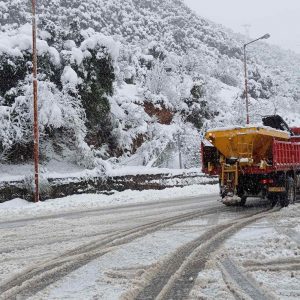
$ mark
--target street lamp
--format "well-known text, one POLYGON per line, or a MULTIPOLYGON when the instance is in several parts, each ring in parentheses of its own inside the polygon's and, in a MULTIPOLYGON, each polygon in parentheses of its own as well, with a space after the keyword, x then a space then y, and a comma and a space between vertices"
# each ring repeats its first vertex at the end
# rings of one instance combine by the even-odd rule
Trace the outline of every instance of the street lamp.
POLYGON ((246 48, 246 46, 255 42, 263 39, 267 39, 270 38, 270 34, 266 34, 258 38, 243 45, 244 49, 244 63, 245 81, 245 89, 246 103, 246 107, 247 123, 248 125, 250 121, 249 118, 249 106, 248 89, 248 82, 247 65, 246 48))

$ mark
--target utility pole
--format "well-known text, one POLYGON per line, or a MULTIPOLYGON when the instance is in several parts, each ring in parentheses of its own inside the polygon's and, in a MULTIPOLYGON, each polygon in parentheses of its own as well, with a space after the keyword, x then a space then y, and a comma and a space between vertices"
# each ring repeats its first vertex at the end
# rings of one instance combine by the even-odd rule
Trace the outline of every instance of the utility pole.
POLYGON ((39 202, 39 139, 38 116, 38 103, 37 80, 37 54, 36 37, 37 33, 36 24, 36 0, 32 0, 32 63, 33 85, 33 100, 34 118, 33 122, 34 146, 34 168, 35 174, 34 179, 35 183, 34 202, 39 202))

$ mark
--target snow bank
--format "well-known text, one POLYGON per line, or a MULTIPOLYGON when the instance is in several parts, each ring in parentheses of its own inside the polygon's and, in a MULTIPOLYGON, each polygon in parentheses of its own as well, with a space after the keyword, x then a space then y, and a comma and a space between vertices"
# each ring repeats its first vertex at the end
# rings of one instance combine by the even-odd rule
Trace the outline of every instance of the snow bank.
POLYGON ((19 210, 27 207, 31 207, 31 203, 23 199, 17 198, 14 199, 0 204, 1 207, 0 210, 4 211, 6 210, 10 211, 19 210))

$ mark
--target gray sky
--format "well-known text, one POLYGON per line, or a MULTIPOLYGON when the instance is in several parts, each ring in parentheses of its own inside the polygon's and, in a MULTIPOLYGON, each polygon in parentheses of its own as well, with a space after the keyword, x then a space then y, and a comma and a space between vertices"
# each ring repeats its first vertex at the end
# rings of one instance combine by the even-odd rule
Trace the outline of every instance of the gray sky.
POLYGON ((244 25, 249 23, 249 33, 252 38, 256 38, 266 33, 270 33, 271 37, 267 42, 275 44, 287 49, 291 49, 296 52, 300 53, 300 0, 219 0, 184 0, 186 4, 201 16, 221 24, 234 30, 235 32, 246 33, 244 25))

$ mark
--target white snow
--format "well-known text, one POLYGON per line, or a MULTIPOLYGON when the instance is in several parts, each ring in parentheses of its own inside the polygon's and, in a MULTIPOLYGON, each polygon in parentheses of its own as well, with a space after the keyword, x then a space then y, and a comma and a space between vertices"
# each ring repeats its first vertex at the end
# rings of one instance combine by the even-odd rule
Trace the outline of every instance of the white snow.
MULTIPOLYGON (((287 136, 290 136, 290 134, 286 131, 281 130, 273 128, 268 126, 264 126, 260 124, 247 124, 243 126, 239 125, 233 125, 221 127, 209 129, 209 132, 224 131, 237 130, 241 129, 245 129, 257 131, 260 129, 264 129, 269 131, 273 131, 282 133, 283 132, 287 134, 287 136)), ((247 133, 249 132, 251 131, 247 131, 247 133)))
POLYGON ((106 47, 108 49, 108 53, 110 54, 113 61, 116 61, 119 55, 120 43, 114 40, 112 37, 106 36, 100 33, 95 33, 94 35, 90 36, 84 41, 82 43, 80 48, 83 51, 91 49, 95 49, 97 45, 106 47))
MULTIPOLYGON (((74 177, 80 177, 86 175, 86 171, 83 167, 77 166, 79 165, 69 163, 64 161, 51 160, 48 162, 40 165, 40 171, 43 177, 59 178, 74 177)), ((11 181, 19 181, 24 180, 26 176, 32 175, 34 171, 34 167, 33 163, 26 163, 24 164, 0 164, 0 174, 1 172, 0 182, 11 181)))
POLYGON ((169 174, 173 175, 173 176, 182 174, 195 173, 199 175, 203 174, 200 170, 199 168, 183 169, 174 169, 162 168, 152 167, 150 168, 146 166, 117 166, 119 167, 108 170, 107 175, 110 176, 134 175, 141 174, 169 174))
POLYGON ((297 266, 297 260, 299 263, 299 245, 281 230, 295 229, 299 224, 299 219, 300 205, 296 204, 280 210, 266 218, 251 224, 240 230, 225 242, 225 245, 219 251, 218 255, 208 264, 206 269, 199 274, 194 287, 190 295, 190 299, 235 299, 229 289, 239 294, 243 295, 248 299, 238 282, 233 282, 230 274, 222 273, 218 262, 223 260, 224 255, 232 259, 240 270, 258 286, 258 288, 270 295, 275 299, 299 299, 300 295, 300 273, 297 266), (257 270, 251 270, 251 264, 257 263, 257 270), (295 268, 293 271, 293 264, 295 264, 295 268), (250 263, 250 269, 247 268, 250 263), (273 271, 269 269, 273 267, 273 271))
POLYGON ((46 295, 48 299, 74 299, 74 295, 79 299, 91 299, 95 298, 100 299, 120 299, 121 294, 125 292, 131 284, 139 279, 141 274, 158 261, 162 259, 174 251, 183 244, 188 242, 197 237, 201 229, 197 228, 189 232, 180 230, 171 227, 168 231, 159 231, 136 240, 113 251, 91 262, 77 270, 38 294, 31 298, 31 300, 38 299, 46 295), (169 237, 173 235, 178 237, 175 240, 169 237))
POLYGON ((111 206, 116 206, 122 204, 148 202, 157 201, 157 202, 170 199, 175 199, 169 195, 176 195, 176 198, 189 197, 195 197, 213 193, 217 194, 219 188, 218 185, 192 185, 181 188, 169 188, 162 190, 147 190, 139 191, 127 190, 123 192, 116 192, 112 195, 92 194, 84 194, 68 196, 63 198, 47 200, 47 201, 37 203, 28 203, 26 200, 16 199, 0 204, 0 216, 1 220, 16 218, 20 218, 41 215, 53 214, 72 210, 83 210, 111 206))
MULTIPOLYGON (((47 162, 43 162, 40 166, 40 172, 44 178, 80 178, 90 176, 95 176, 99 175, 99 171, 97 168, 93 169, 86 169, 76 164, 53 159, 47 162)), ((179 169, 174 169, 153 167, 141 166, 117 165, 115 166, 108 165, 105 175, 110 176, 143 175, 166 174, 170 174, 171 176, 192 174, 191 173, 199 176, 204 175, 200 169, 201 168, 179 169)), ((16 164, 0 164, 0 182, 17 181, 25 180, 25 177, 32 175, 34 166, 33 161, 32 163, 16 164)))
POLYGON ((75 61, 77 65, 80 65, 82 63, 84 56, 82 51, 81 50, 81 49, 74 47, 72 47, 71 52, 72 52, 71 61, 71 62, 75 61))
MULTIPOLYGON (((82 82, 71 65, 82 67, 83 60, 91 55, 92 50, 98 50, 97 58, 110 56, 113 62, 115 76, 114 93, 110 98, 113 127, 112 136, 121 150, 122 156, 105 161, 108 176, 169 173, 176 176, 188 172, 200 173, 197 168, 185 171, 146 167, 152 165, 168 167, 178 167, 178 136, 182 136, 182 142, 186 147, 184 155, 197 166, 199 154, 195 149, 199 149, 199 130, 185 120, 186 116, 208 104, 212 114, 219 114, 214 118, 203 119, 203 131, 210 127, 221 127, 213 130, 234 129, 238 129, 245 120, 243 93, 243 69, 241 47, 243 40, 219 26, 198 17, 182 6, 170 5, 169 1, 163 1, 156 7, 152 7, 153 1, 143 1, 147 4, 142 9, 136 4, 140 1, 125 0, 121 2, 100 0, 83 3, 66 11, 64 5, 56 10, 54 6, 43 7, 43 15, 47 25, 52 13, 59 21, 64 13, 72 12, 79 16, 82 22, 92 27, 80 32, 84 40, 80 46, 72 40, 65 41, 63 49, 50 47, 51 33, 39 29, 37 45, 39 55, 50 56, 50 62, 57 67, 66 60, 61 79, 63 86, 59 87, 48 79, 39 83, 40 128, 61 128, 66 132, 74 132, 66 140, 76 138, 77 152, 94 153, 84 142, 86 133, 84 112, 75 87, 82 82), (157 115, 147 114, 144 106, 147 101, 159 109, 166 108, 174 115, 170 124, 159 124, 157 115), (193 86, 200 88, 202 96, 196 99, 190 93, 193 86), (123 83, 125 79, 129 80, 132 84, 123 83)), ((269 114, 276 112, 283 115, 293 125, 299 125, 299 57, 264 44, 257 44, 249 54, 249 75, 256 74, 259 79, 249 78, 249 84, 258 99, 250 98, 250 110, 251 122, 258 122, 262 112, 269 114), (270 98, 262 95, 263 92, 275 95, 270 98)), ((0 204, 0 217, 2 221, 27 217, 44 216, 65 212, 152 201, 167 201, 172 197, 194 197, 218 192, 218 186, 193 185, 183 188, 174 188, 161 191, 135 191, 115 192, 111 195, 84 194, 49 200, 36 204, 17 199, 0 204)), ((241 263, 254 259, 269 261, 279 257, 294 258, 299 256, 299 245, 285 233, 289 229, 299 233, 299 205, 280 210, 276 218, 255 223, 242 230, 226 243, 227 251, 241 263)), ((83 299, 93 288, 90 283, 98 284, 97 292, 102 293, 104 298, 115 298, 123 287, 112 290, 102 280, 93 282, 95 276, 104 275, 105 280, 111 280, 102 269, 110 266, 109 259, 114 262, 113 267, 142 263, 149 264, 160 258, 156 242, 161 239, 161 255, 179 246, 176 239, 170 241, 174 248, 163 245, 167 235, 159 234, 138 241, 145 248, 138 249, 136 242, 117 250, 120 256, 107 256, 108 260, 89 265, 69 281, 70 277, 50 296, 60 298, 75 289, 83 299), (128 256, 128 252, 139 252, 139 258, 128 256)), ((0 140, 5 150, 15 144, 27 142, 31 130, 32 110, 31 100, 32 96, 31 75, 16 82, 19 90, 12 107, 0 98, 0 140)), ((5 21, 0 33, 0 55, 8 58, 7 64, 14 70, 19 59, 32 51, 31 24, 10 24, 8 9, 17 3, 23 20, 31 20, 25 1, 0 1, 0 17, 5 21)), ((42 177, 49 178, 83 177, 99 175, 100 169, 87 170, 70 164, 51 161, 41 167, 42 177)), ((283 281, 282 297, 294 297, 288 290, 293 289, 296 295, 299 284, 299 271, 292 280, 289 272, 273 273, 253 272, 253 276, 260 282, 275 289, 283 281)), ((221 298, 231 297, 222 281, 222 274, 216 270, 211 270, 198 276, 203 288, 195 297, 221 298)), ((8 165, 0 165, 0 181, 22 180, 32 177, 33 165, 8 165)), ((54 34, 68 34, 69 24, 55 24, 54 34)), ((248 127, 267 128, 255 123, 248 127)), ((102 149, 94 151, 98 154, 105 151, 106 144, 102 149)), ((178 239, 183 241, 186 237, 183 233, 178 239)), ((16 92, 13 87, 7 94, 16 92)), ((225 219, 229 219, 233 216, 228 213, 225 219)), ((0 153, 0 158, 5 158, 5 154, 0 153)), ((74 158, 78 163, 83 160, 74 158)), ((213 221, 218 222, 218 216, 213 221)))
MULTIPOLYGON (((22 51, 30 50, 31 52, 32 46, 32 29, 31 24, 27 23, 22 26, 16 31, 0 32, 0 54, 5 53, 14 56, 23 56, 22 51)), ((41 55, 48 51, 49 51, 51 57, 53 57, 53 60, 57 65, 58 61, 58 52, 53 47, 49 47, 47 42, 45 40, 37 39, 37 46, 38 54, 41 55)))
POLYGON ((61 81, 63 84, 67 84, 69 83, 73 85, 78 85, 76 84, 80 83, 79 79, 76 72, 73 70, 71 66, 65 66, 63 73, 61 77, 61 81))
POLYGON ((64 43, 64 48, 68 50, 72 50, 72 48, 76 48, 76 45, 75 41, 71 40, 66 40, 64 43))
POLYGON ((233 105, 233 102, 235 98, 239 96, 240 92, 240 89, 236 87, 229 86, 224 84, 222 84, 222 88, 219 92, 218 95, 221 101, 225 103, 228 107, 228 108, 233 105))
POLYGON ((48 50, 50 54, 51 58, 51 62, 52 61, 54 65, 60 65, 60 55, 58 51, 53 47, 49 47, 49 50, 48 50))
MULTIPOLYGON (((182 245, 196 238, 209 227, 238 218, 242 214, 232 210, 181 223, 148 235, 116 248, 66 276, 30 298, 31 300, 44 299, 92 299, 96 297, 103 299, 117 299, 123 294, 142 283, 144 279, 143 274, 151 271, 151 267, 155 266, 182 245)), ((30 217, 50 216, 66 212, 91 210, 103 207, 114 207, 134 203, 145 203, 151 201, 159 203, 163 201, 174 200, 174 195, 180 199, 192 198, 208 194, 217 196, 218 186, 194 186, 182 188, 175 188, 158 191, 127 191, 108 196, 104 195, 77 195, 35 204, 17 198, 0 205, 0 217, 2 221, 22 219, 30 217)), ((296 243, 275 230, 273 226, 283 224, 294 227, 300 224, 298 219, 300 206, 298 204, 279 211, 268 218, 254 223, 241 230, 225 243, 225 247, 220 252, 234 257, 239 264, 250 261, 263 261, 267 262, 282 258, 291 259, 300 257, 295 254, 298 250, 296 243)), ((288 272, 246 271, 266 289, 270 289, 283 299, 296 299, 299 295, 299 272, 288 272)), ((223 276, 214 264, 208 264, 206 269, 199 274, 190 296, 192 300, 201 297, 211 299, 233 299, 231 294, 223 280, 223 276)), ((15 256, 22 260, 27 254, 19 250, 12 255, 11 269, 17 273, 18 261, 15 256)), ((51 259, 44 248, 38 259, 51 259)), ((35 227, 47 227, 49 221, 45 220, 35 227)), ((65 221, 68 226, 72 225, 71 219, 62 219, 61 227, 65 221)), ((13 232, 21 229, 12 227, 9 229, 13 232)), ((9 262, 4 274, 9 274, 9 262)), ((86 226, 92 226, 87 219, 86 226)), ((129 223, 126 217, 122 222, 129 223)), ((34 251, 39 251, 37 246, 34 251)), ((69 244, 73 247, 77 244, 69 244)), ((114 222, 112 218, 109 222, 114 222)))
POLYGON ((22 209, 26 207, 31 207, 30 202, 27 201, 23 199, 19 198, 16 198, 11 200, 0 204, 1 209, 2 211, 9 210, 13 211, 14 210, 18 210, 22 209))

